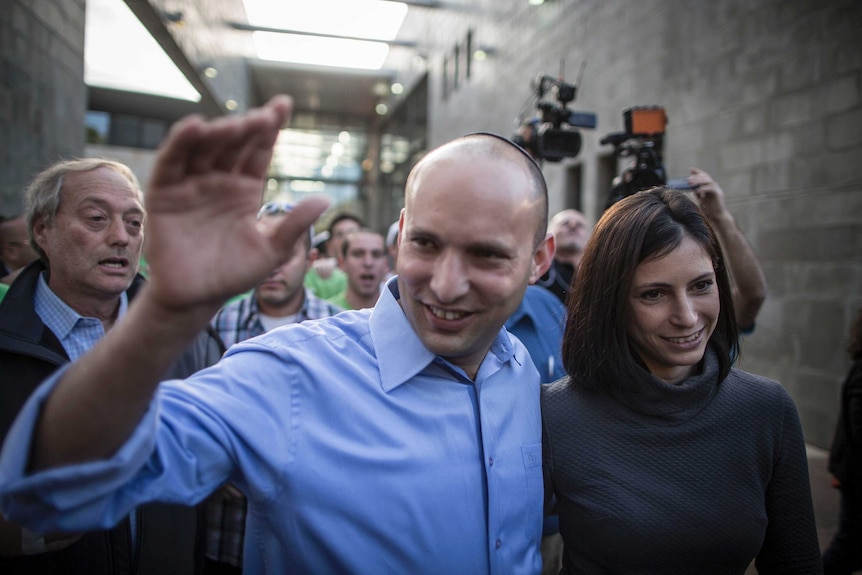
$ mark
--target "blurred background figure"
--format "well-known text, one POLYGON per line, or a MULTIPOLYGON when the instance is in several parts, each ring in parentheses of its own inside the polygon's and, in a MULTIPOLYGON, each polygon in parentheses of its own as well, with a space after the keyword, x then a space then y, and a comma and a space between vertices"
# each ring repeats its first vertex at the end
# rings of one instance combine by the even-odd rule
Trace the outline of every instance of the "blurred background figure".
POLYGON ((566 310, 562 303, 547 290, 535 285, 529 285, 526 290, 520 305, 507 321, 505 325, 506 329, 518 337, 527 349, 540 375, 542 383, 550 383, 565 375, 561 357, 561 346, 566 317, 566 310))
POLYGON ((0 268, 0 283, 10 284, 22 269, 38 258, 38 253, 32 248, 28 230, 26 216, 23 214, 0 223, 0 260, 2 260, 2 268, 0 268))
POLYGON ((838 530, 829 546, 823 554, 823 565, 824 575, 847 575, 862 570, 862 310, 860 310, 851 330, 848 351, 853 362, 842 386, 840 412, 830 452, 829 469, 834 478, 832 483, 841 490, 840 511, 838 530))
POLYGON ((399 228, 399 221, 397 220, 392 223, 388 229, 386 237, 386 247, 389 259, 389 271, 386 278, 387 280, 395 274, 397 259, 399 228))
POLYGON ((338 260, 344 238, 349 234, 359 229, 364 225, 362 219, 351 213, 342 213, 333 217, 327 229, 327 239, 321 246, 324 251, 313 263, 312 267, 305 276, 304 284, 317 296, 323 299, 328 299, 343 292, 347 286, 347 277, 339 267, 338 260))
POLYGON ((380 288, 389 270, 384 236, 369 228, 362 228, 344 237, 341 244, 341 253, 339 257, 339 268, 347 275, 347 285, 342 292, 332 297, 328 301, 341 308, 351 310, 369 308, 375 305, 380 294, 380 288))
POLYGON ((564 304, 568 293, 572 284, 587 241, 590 237, 591 229, 584 215, 580 211, 572 209, 565 209, 554 215, 549 222, 548 231, 554 235, 556 246, 556 250, 553 262, 548 271, 536 284, 549 290, 564 304))
MULTIPOLYGON (((311 246, 312 232, 296 244, 290 258, 278 267, 250 293, 225 305, 212 320, 212 326, 227 347, 244 340, 264 333, 278 326, 331 316, 339 312, 340 308, 316 296, 303 285, 303 280, 315 260, 317 253, 311 246)), ((266 229, 274 228, 293 208, 293 204, 280 202, 269 202, 262 206, 258 215, 261 226, 266 229)))

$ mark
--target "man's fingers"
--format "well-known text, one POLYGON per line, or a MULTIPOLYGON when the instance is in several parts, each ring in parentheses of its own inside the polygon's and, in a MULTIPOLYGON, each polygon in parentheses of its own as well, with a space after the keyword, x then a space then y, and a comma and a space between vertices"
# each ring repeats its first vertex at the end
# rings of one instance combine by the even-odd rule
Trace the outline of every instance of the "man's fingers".
POLYGON ((256 137, 248 140, 240 152, 232 165, 233 171, 260 178, 265 176, 269 166, 276 141, 281 130, 287 123, 293 110, 292 99, 287 96, 280 95, 272 98, 260 111, 261 121, 266 123, 264 127, 256 132, 256 137))
POLYGON ((188 159, 201 132, 204 128, 204 120, 198 115, 185 117, 173 125, 159 147, 155 163, 150 178, 150 185, 156 187, 177 181, 187 172, 188 159))
POLYGON ((175 124, 160 147, 151 179, 152 185, 157 186, 173 183, 190 174, 200 174, 212 171, 237 172, 257 177, 264 177, 280 129, 286 124, 292 110, 292 100, 286 96, 276 96, 263 107, 251 110, 243 116, 222 118, 206 121, 197 116, 188 117, 175 124))
POLYGON ((286 96, 275 96, 263 107, 251 111, 244 117, 246 132, 242 137, 237 139, 237 145, 225 148, 216 160, 215 167, 220 170, 248 175, 257 178, 262 178, 266 175, 272 156, 274 147, 280 131, 288 122, 292 109, 292 100, 286 96))
POLYGON ((298 203, 284 219, 274 231, 271 240, 276 251, 281 257, 287 257, 292 247, 303 235, 309 233, 309 229, 330 204, 324 197, 311 197, 298 203))
POLYGON ((272 145, 280 127, 278 118, 271 109, 262 108, 251 110, 243 116, 218 118, 207 124, 188 165, 189 174, 207 174, 214 171, 227 173, 236 172, 261 177, 265 172, 248 172, 241 168, 245 157, 251 152, 264 154, 268 159, 272 152, 272 145))

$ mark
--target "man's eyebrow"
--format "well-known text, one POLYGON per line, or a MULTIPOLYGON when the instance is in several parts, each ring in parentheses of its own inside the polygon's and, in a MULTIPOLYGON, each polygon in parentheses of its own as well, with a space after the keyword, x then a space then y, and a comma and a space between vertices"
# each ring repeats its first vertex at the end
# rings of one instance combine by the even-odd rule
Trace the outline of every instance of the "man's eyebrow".
POLYGON ((478 254, 487 253, 492 253, 508 257, 512 257, 513 250, 508 246, 497 243, 489 242, 479 242, 468 244, 466 250, 470 253, 478 254))
MULTIPOLYGON (((113 206, 107 201, 101 198, 93 197, 86 197, 79 202, 78 206, 86 206, 89 204, 108 209, 113 209, 113 206)), ((143 215, 145 211, 140 205, 135 205, 127 209, 121 210, 123 214, 134 213, 143 215)))
MULTIPOLYGON (((510 246, 497 242, 489 241, 470 242, 464 248, 467 252, 472 253, 491 252, 503 255, 510 256, 513 252, 510 246)), ((405 237, 408 239, 416 237, 428 239, 435 241, 440 241, 441 235, 431 230, 420 228, 405 228, 405 237)))
MULTIPOLYGON (((640 284, 634 284, 634 289, 655 288, 665 288, 672 287, 672 284, 660 281, 656 281, 652 282, 648 282, 640 284)), ((712 278, 716 274, 712 271, 707 271, 686 282, 690 284, 712 278)))

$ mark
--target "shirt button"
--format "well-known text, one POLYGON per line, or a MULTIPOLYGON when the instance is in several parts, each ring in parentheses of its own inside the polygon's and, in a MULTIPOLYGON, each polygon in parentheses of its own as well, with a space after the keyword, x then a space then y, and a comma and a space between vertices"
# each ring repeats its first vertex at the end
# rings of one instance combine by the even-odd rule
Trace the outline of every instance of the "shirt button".
POLYGON ((498 550, 502 545, 502 543, 500 539, 497 539, 495 543, 495 546, 498 550))
POLYGON ((489 458, 489 466, 493 466, 494 462, 493 458, 491 458, 493 457, 489 458))

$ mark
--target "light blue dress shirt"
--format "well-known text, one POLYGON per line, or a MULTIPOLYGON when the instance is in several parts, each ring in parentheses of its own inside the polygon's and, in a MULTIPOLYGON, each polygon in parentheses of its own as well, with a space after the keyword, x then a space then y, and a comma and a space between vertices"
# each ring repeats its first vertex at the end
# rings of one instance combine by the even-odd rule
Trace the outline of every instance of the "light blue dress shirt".
POLYGON ((42 530, 106 527, 145 500, 197 503, 228 479, 238 485, 250 499, 244 560, 246 573, 286 573, 539 574, 543 489, 538 374, 524 347, 501 329, 473 383, 463 371, 425 349, 398 305, 394 279, 375 308, 280 328, 233 346, 217 366, 201 371, 188 380, 164 382, 134 434, 113 458, 25 475, 30 440, 37 413, 57 378, 48 381, 31 397, 9 435, 0 460, 0 508, 12 519, 42 530))

